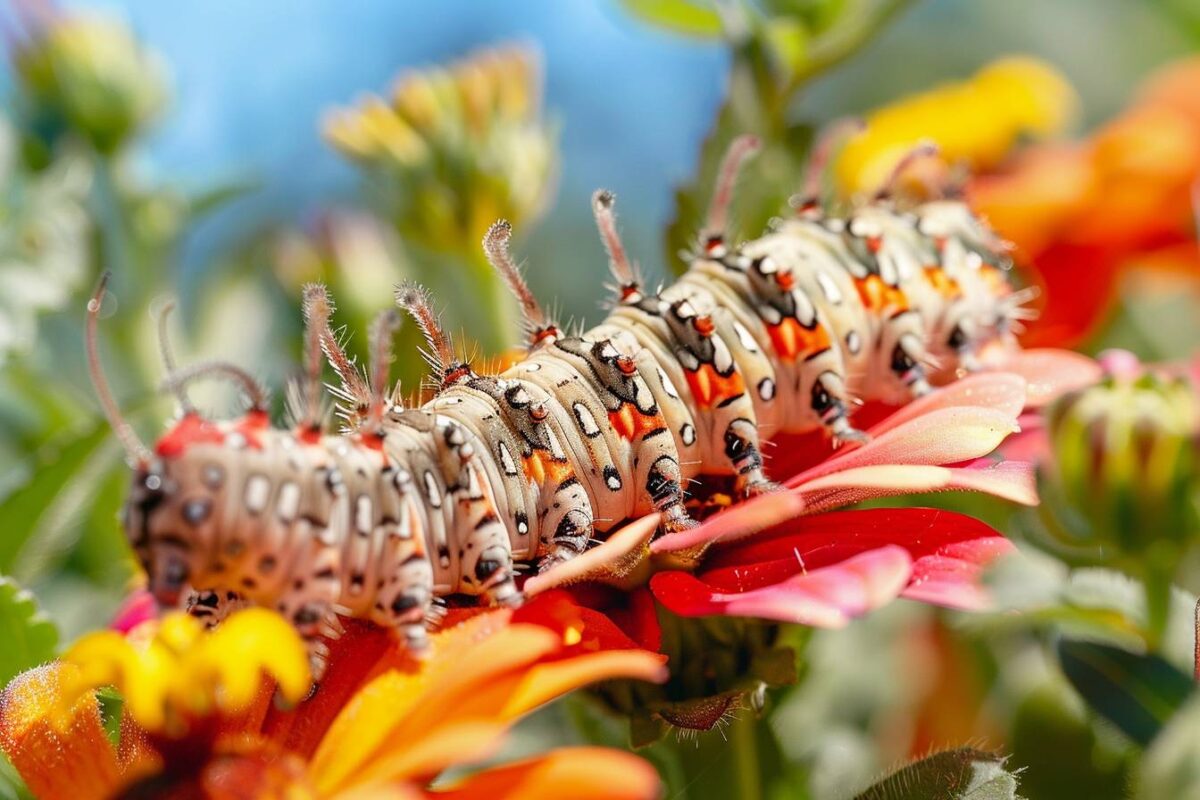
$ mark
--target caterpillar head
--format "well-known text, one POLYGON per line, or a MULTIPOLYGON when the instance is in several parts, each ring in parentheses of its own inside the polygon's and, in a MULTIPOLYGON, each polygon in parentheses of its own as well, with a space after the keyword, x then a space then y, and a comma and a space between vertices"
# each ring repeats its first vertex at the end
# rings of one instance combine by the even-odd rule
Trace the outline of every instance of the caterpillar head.
POLYGON ((1021 306, 1033 296, 1033 292, 1014 292, 1008 278, 1012 263, 1009 253, 1011 247, 962 201, 938 200, 923 205, 916 210, 918 231, 933 242, 944 276, 955 284, 959 295, 955 302, 948 305, 931 347, 936 355, 945 355, 946 366, 956 365, 969 369, 974 369, 976 356, 983 348, 995 341, 1011 341, 1014 322, 1029 318, 1029 312, 1021 306))
MULTIPOLYGON (((255 470, 242 456, 251 446, 261 449, 256 436, 267 433, 266 414, 252 414, 236 424, 217 424, 189 411, 155 445, 153 457, 135 467, 131 491, 122 515, 125 531, 148 578, 148 588, 161 605, 173 608, 190 585, 204 587, 223 571, 232 574, 248 555, 246 542, 238 538, 235 528, 240 515, 227 515, 235 485, 240 483, 239 510, 262 515, 273 491, 265 470, 255 470)), ((239 590, 253 591, 257 586, 238 586, 239 590)), ((263 459, 256 448, 252 461, 263 459)), ((289 501, 281 496, 276 502, 281 505, 289 501)))

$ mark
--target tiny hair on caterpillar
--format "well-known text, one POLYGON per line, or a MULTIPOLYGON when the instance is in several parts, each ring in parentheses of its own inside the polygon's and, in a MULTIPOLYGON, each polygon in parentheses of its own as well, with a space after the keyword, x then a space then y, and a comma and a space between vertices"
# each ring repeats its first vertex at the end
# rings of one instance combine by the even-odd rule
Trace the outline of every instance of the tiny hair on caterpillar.
POLYGON ((884 191, 837 216, 819 202, 821 176, 840 125, 818 142, 793 213, 756 239, 733 245, 725 232, 739 167, 758 147, 753 136, 736 138, 722 163, 708 213, 685 273, 667 288, 648 288, 620 241, 612 193, 596 191, 591 203, 615 283, 610 312, 600 324, 578 335, 563 330, 535 298, 509 250, 511 227, 500 220, 483 237, 485 255, 520 302, 527 339, 525 356, 498 375, 477 372, 442 328, 427 291, 413 283, 397 287, 395 302, 423 332, 434 391, 426 403, 407 405, 390 381, 391 343, 402 317, 395 306, 380 313, 369 329, 369 364, 361 365, 346 353, 332 325, 336 305, 323 285, 304 287, 304 376, 288 389, 291 424, 276 428, 269 417, 265 391, 245 370, 224 361, 177 367, 160 324, 167 387, 178 397, 180 414, 152 447, 145 446, 122 416, 98 360, 97 326, 106 280, 88 303, 86 346, 90 370, 101 404, 134 469, 122 522, 156 600, 165 607, 184 606, 211 625, 242 604, 270 607, 288 618, 308 644, 314 680, 320 680, 341 617, 362 618, 393 630, 413 654, 422 654, 447 596, 476 596, 489 605, 513 606, 523 602, 517 575, 523 564, 542 572, 574 558, 624 520, 657 511, 666 534, 693 527, 684 487, 696 476, 725 476, 741 499, 775 490, 764 471, 762 433, 824 431, 837 445, 863 440, 851 413, 858 399, 901 403, 978 366, 983 347, 1013 347, 1029 292, 1012 289, 1004 243, 959 199, 937 199, 902 206, 884 191), (250 402, 237 420, 208 420, 187 398, 188 385, 209 376, 233 380, 250 402), (336 376, 331 393, 342 429, 328 430, 323 375, 327 364, 336 376))

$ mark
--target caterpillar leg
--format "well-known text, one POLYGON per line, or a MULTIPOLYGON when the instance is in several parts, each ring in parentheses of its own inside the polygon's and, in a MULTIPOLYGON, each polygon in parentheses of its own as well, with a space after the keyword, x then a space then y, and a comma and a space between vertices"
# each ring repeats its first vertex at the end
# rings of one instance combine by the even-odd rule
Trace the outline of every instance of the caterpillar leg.
POLYGON ((516 607, 523 603, 523 596, 516 586, 512 546, 508 530, 496 513, 490 498, 483 494, 461 497, 459 503, 467 508, 463 518, 466 524, 459 549, 460 578, 463 592, 481 596, 488 605, 516 607))
MULTIPOLYGON (((543 572, 578 555, 585 550, 593 535, 593 524, 590 514, 581 508, 564 506, 567 510, 554 528, 552 536, 542 538, 542 549, 546 554, 539 560, 538 569, 543 572)), ((582 489, 576 485, 582 495, 582 489)), ((586 503, 586 494, 583 501, 586 503)))
POLYGON ((735 491, 745 498, 772 491, 776 488, 775 484, 767 478, 763 470, 763 461, 758 441, 757 426, 749 419, 743 417, 733 420, 727 427, 724 434, 724 452, 735 470, 735 491))
POLYGON ((429 642, 426 620, 431 614, 434 580, 432 567, 428 559, 419 554, 412 554, 393 570, 386 584, 380 587, 372 615, 373 621, 396 631, 410 654, 420 658, 428 652, 429 642))
POLYGON ((340 584, 338 577, 338 553, 322 546, 314 540, 310 558, 302 559, 298 567, 298 575, 276 604, 276 610, 291 622, 306 644, 314 686, 321 681, 328 665, 329 642, 340 637, 342 629, 334 609, 339 596, 340 584))
POLYGON ((644 477, 639 476, 656 510, 663 515, 662 527, 666 533, 673 533, 695 527, 698 523, 689 516, 684 504, 685 497, 681 481, 682 477, 678 460, 671 454, 662 454, 651 463, 644 477))
POLYGON ((205 590, 192 590, 186 601, 186 613, 201 622, 205 628, 211 630, 220 624, 232 613, 248 606, 248 602, 237 592, 209 589, 205 590))

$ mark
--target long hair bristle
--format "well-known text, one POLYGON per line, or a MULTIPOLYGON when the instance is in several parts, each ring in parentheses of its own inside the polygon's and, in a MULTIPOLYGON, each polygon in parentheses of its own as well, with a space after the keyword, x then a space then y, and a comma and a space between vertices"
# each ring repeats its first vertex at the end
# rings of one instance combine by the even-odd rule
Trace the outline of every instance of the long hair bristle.
POLYGON ((411 316, 421 330, 429 348, 422 353, 439 374, 445 372, 456 360, 451 339, 441 326, 437 314, 433 311, 431 296, 427 289, 414 281, 406 281, 397 287, 395 294, 397 304, 411 316))
POLYGON ((151 456, 148 450, 122 415, 108 383, 101 364, 98 351, 98 319, 110 274, 107 270, 101 277, 94 293, 87 305, 87 314, 85 330, 85 345, 89 374, 95 391, 108 421, 131 461, 136 465, 143 466, 149 462, 151 456))
POLYGON ((903 175, 915 163, 920 160, 938 156, 940 152, 940 148, 937 143, 931 140, 925 140, 916 144, 899 159, 875 194, 875 200, 882 200, 892 194, 903 175))
POLYGON ((807 163, 800 195, 792 199, 792 205, 801 213, 819 210, 822 196, 822 186, 825 174, 837 146, 851 136, 860 132, 865 128, 865 121, 856 117, 836 119, 823 127, 818 134, 807 163))
MULTIPOLYGON (((177 365, 171 345, 169 334, 169 318, 176 305, 175 301, 171 300, 165 303, 159 312, 157 322, 160 356, 165 375, 170 375, 176 372, 177 365)), ((173 387, 182 414, 194 413, 195 409, 183 387, 173 387)))
POLYGON ((268 397, 266 389, 246 370, 232 363, 223 361, 209 361, 190 365, 179 369, 167 376, 164 382, 165 387, 178 394, 185 391, 188 384, 199 379, 214 376, 220 376, 229 379, 239 386, 249 399, 252 411, 266 411, 268 397))
POLYGON ((622 289, 639 289, 642 285, 642 278, 637 267, 630 262, 616 226, 615 213, 615 195, 610 191, 601 189, 594 192, 592 202, 594 217, 609 259, 611 273, 622 289))
POLYGON ((395 309, 386 309, 378 314, 370 327, 369 338, 371 361, 369 372, 372 382, 371 406, 368 414, 369 424, 374 431, 378 432, 384 412, 389 402, 389 393, 387 389, 390 373, 390 366, 393 360, 392 340, 401 323, 401 317, 395 309))
POLYGON ((488 261, 499 274, 522 307, 526 326, 531 337, 537 340, 543 332, 556 328, 528 286, 519 268, 512 259, 509 248, 513 228, 508 221, 501 219, 491 226, 483 239, 482 245, 488 261))
POLYGON ((718 173, 718 177, 706 216, 705 229, 706 235, 723 235, 727 230, 729 209, 732 203, 735 186, 745 161, 760 149, 761 143, 758 137, 750 134, 746 134, 737 137, 730 143, 722 160, 718 173))
MULTIPOLYGON (((330 325, 330 318, 336 308, 324 284, 310 283, 303 288, 303 312, 309 331, 309 339, 319 341, 321 350, 340 379, 345 396, 355 408, 351 412, 368 409, 371 401, 371 392, 366 380, 353 358, 348 356, 330 325)), ((314 413, 319 404, 312 387, 318 385, 318 380, 310 380, 309 393, 309 410, 314 413)), ((311 379, 314 371, 310 352, 309 374, 311 379)), ((315 372, 319 375, 319 365, 315 372)))

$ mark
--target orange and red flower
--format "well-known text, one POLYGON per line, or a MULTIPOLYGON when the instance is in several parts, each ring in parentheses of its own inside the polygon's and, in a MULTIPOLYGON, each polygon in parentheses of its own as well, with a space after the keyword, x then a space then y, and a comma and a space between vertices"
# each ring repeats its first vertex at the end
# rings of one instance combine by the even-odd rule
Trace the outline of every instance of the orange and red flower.
POLYGON ((518 621, 508 609, 486 612, 436 633, 430 659, 420 663, 407 658, 385 630, 353 622, 334 648, 326 679, 310 699, 298 702, 308 690, 307 663, 300 641, 283 620, 270 612, 253 608, 233 615, 210 635, 191 619, 177 614, 135 630, 128 638, 112 630, 87 636, 58 662, 20 675, 0 697, 0 744, 34 793, 43 798, 104 797, 118 791, 151 792, 156 796, 275 797, 654 797, 659 789, 653 768, 632 755, 600 748, 573 747, 448 781, 434 782, 448 767, 475 763, 494 756, 508 728, 523 714, 579 686, 610 678, 663 679, 662 657, 639 649, 613 649, 604 622, 574 614, 558 615, 556 627, 518 621), (118 746, 110 743, 93 687, 117 685, 125 700, 118 746), (283 711, 271 700, 275 691, 296 707, 283 711))
POLYGON ((968 188, 970 203, 1016 246, 1017 258, 1043 290, 1040 319, 1031 325, 1025 338, 1026 344, 1071 346, 1084 340, 1110 312, 1117 297, 1120 272, 1132 266, 1170 268, 1200 279, 1195 232, 1194 187, 1200 175, 1200 59, 1189 59, 1170 66, 1148 79, 1129 108, 1083 141, 1038 145, 1017 154, 1007 169, 977 177, 968 188))

